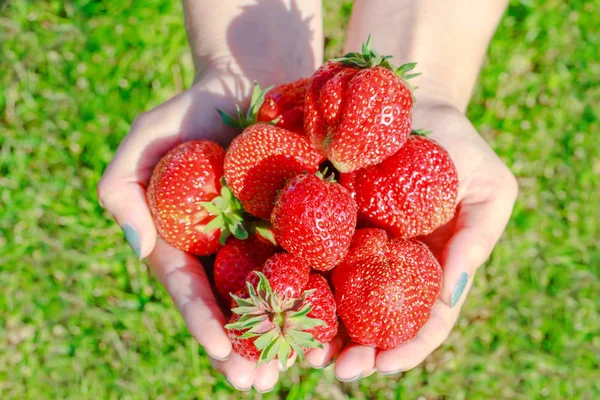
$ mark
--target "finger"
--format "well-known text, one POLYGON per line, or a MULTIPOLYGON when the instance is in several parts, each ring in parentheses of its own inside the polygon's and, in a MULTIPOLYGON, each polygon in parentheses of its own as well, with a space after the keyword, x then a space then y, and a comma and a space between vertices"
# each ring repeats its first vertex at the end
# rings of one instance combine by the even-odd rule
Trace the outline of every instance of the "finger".
POLYGON ((286 367, 284 367, 280 360, 276 360, 278 361, 278 368, 280 372, 286 371, 294 365, 297 359, 297 355, 296 353, 292 353, 289 359, 288 359, 286 367))
POLYGON ((150 265, 154 273, 170 295, 183 318, 188 329, 192 335, 205 349, 213 357, 219 359, 226 359, 230 355, 232 347, 224 327, 225 323, 225 318, 213 294, 203 267, 195 257, 189 254, 175 249, 159 238, 154 249, 149 258, 150 265))
POLYGON ((412 369, 419 365, 430 354, 438 347, 439 347, 448 336, 457 318, 460 307, 451 308, 443 302, 437 301, 432 309, 430 320, 421 328, 415 338, 393 349, 381 351, 377 354, 375 361, 376 368, 378 372, 384 375, 389 375, 412 369))
POLYGON ((323 344, 323 349, 316 348, 309 350, 305 358, 308 363, 315 369, 321 369, 329 365, 334 357, 340 352, 343 347, 344 343, 340 336, 336 336, 330 342, 323 344))
POLYGON ((146 186, 154 167, 163 155, 179 141, 180 130, 184 113, 189 106, 190 96, 185 92, 150 112, 143 114, 134 122, 130 131, 121 143, 113 159, 108 166, 98 185, 98 196, 100 204, 108 210, 122 228, 129 243, 138 258, 145 258, 152 250, 156 242, 156 231, 148 205, 146 195, 146 186))
POLYGON ((489 192, 478 198, 470 198, 468 194, 459 206, 455 228, 455 232, 448 242, 441 260, 444 270, 444 277, 441 298, 447 304, 454 307, 463 295, 467 284, 471 281, 476 270, 488 258, 501 235, 510 217, 516 197, 516 180, 507 178, 505 182, 495 182, 490 185, 489 192))
MULTIPOLYGON (((229 359, 221 361, 213 359, 211 359, 211 363, 216 370, 223 373, 228 382, 236 389, 242 391, 247 391, 251 389, 257 375, 256 363, 246 359, 233 351, 229 359)), ((270 366, 263 372, 267 374, 272 374, 271 369, 275 369, 275 371, 278 375, 277 367, 270 366)))
POLYGON ((277 382, 279 377, 279 361, 275 360, 265 364, 260 365, 256 370, 256 374, 253 386, 257 391, 261 393, 265 393, 271 391, 277 382))
POLYGON ((338 380, 345 382, 355 381, 371 374, 375 367, 375 362, 376 348, 364 346, 352 343, 344 349, 336 360, 335 363, 335 374, 338 380))

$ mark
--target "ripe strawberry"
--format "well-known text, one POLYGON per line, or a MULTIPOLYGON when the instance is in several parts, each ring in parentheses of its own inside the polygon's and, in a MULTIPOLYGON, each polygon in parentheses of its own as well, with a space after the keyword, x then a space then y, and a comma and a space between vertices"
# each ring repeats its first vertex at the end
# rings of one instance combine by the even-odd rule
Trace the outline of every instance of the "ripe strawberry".
POLYGON ((442 281, 442 271, 438 262, 426 246, 419 241, 384 237, 385 232, 369 228, 365 234, 357 230, 356 242, 343 262, 334 270, 332 279, 336 296, 338 313, 346 328, 349 335, 354 342, 383 349, 390 349, 413 338, 430 317, 431 309, 440 292, 442 281))
POLYGON ((220 229, 205 230, 206 225, 216 217, 204 208, 201 202, 208 202, 219 196, 221 189, 220 180, 223 174, 223 163, 225 152, 218 144, 201 140, 183 143, 174 148, 165 155, 156 166, 150 179, 147 195, 149 206, 158 232, 163 239, 176 248, 199 255, 208 255, 214 253, 220 246, 219 241, 220 229))
POLYGON ((303 174, 290 179, 279 195, 271 216, 271 222, 279 244, 285 249, 303 260, 316 270, 330 270, 342 260, 348 251, 356 225, 357 213, 357 208, 348 191, 339 184, 327 181, 313 174, 303 174))
POLYGON ((458 188, 458 178, 456 169, 447 151, 435 141, 418 135, 411 135, 404 146, 395 154, 378 165, 372 166, 347 174, 341 174, 340 183, 354 193, 354 197, 358 207, 361 221, 368 225, 385 229, 393 235, 404 238, 409 238, 428 234, 451 220, 455 211, 458 188))
POLYGON ((225 156, 224 171, 227 182, 235 196, 240 200, 245 210, 253 215, 265 219, 269 219, 278 190, 282 189, 288 179, 303 172, 313 173, 317 171, 319 163, 324 160, 322 156, 311 148, 305 138, 296 133, 267 124, 260 123, 252 125, 244 130, 242 134, 234 139, 225 156))
POLYGON ((309 331, 318 342, 327 343, 337 334, 338 328, 338 320, 336 312, 336 302, 333 294, 326 279, 318 273, 311 273, 304 290, 314 290, 314 292, 306 297, 306 301, 311 304, 312 309, 307 315, 308 317, 324 321, 326 325, 322 326, 317 326, 309 331))
POLYGON ((276 120, 276 126, 292 131, 303 134, 304 102, 306 91, 310 83, 310 79, 306 78, 302 78, 293 82, 277 86, 266 93, 264 100, 258 111, 258 116, 257 118, 259 122, 270 122, 276 120))
POLYGON ((226 327, 229 331, 230 337, 236 336, 232 343, 235 351, 250 360, 257 361, 259 365, 277 358, 285 365, 293 352, 302 357, 306 349, 322 347, 321 342, 317 341, 311 332, 315 332, 322 340, 337 334, 337 323, 329 322, 335 319, 335 303, 331 293, 327 293, 320 283, 312 283, 315 278, 309 279, 309 266, 289 269, 291 263, 298 264, 290 254, 280 253, 273 256, 267 264, 265 269, 270 269, 271 280, 278 289, 272 287, 266 276, 259 272, 254 272, 258 277, 258 283, 254 286, 248 282, 247 287, 248 298, 234 297, 237 306, 231 309, 234 314, 226 327), (315 331, 315 327, 325 326, 326 322, 316 318, 322 316, 331 326, 329 330, 315 331), (299 289, 298 281, 303 281, 305 286, 310 286, 310 290, 299 289), (300 296, 294 297, 289 294, 302 292, 300 296), (309 296, 312 300, 308 301, 309 296))
MULTIPOLYGON (((310 272, 310 267, 305 262, 289 253, 282 252, 274 255, 264 262, 261 271, 269 282, 273 291, 281 297, 287 297, 289 298, 301 296, 308 281, 310 272)), ((250 282, 255 287, 259 282, 258 275, 251 271, 247 276, 246 281, 250 282)))
POLYGON ((406 80, 414 76, 406 73, 414 68, 414 64, 406 64, 398 68, 389 63, 389 56, 382 56, 371 49, 368 41, 363 47, 362 53, 351 53, 326 63, 313 74, 311 84, 306 94, 304 127, 311 144, 329 159, 340 172, 350 172, 371 165, 377 164, 400 149, 410 133, 411 119, 410 111, 413 104, 411 89, 406 80))
POLYGON ((226 244, 217 253, 214 263, 214 282, 218 293, 224 301, 229 302, 230 297, 230 293, 235 293, 241 289, 245 288, 246 278, 251 271, 262 269, 264 262, 275 253, 276 247, 269 243, 260 240, 256 236, 252 236, 245 240, 230 238, 226 244))

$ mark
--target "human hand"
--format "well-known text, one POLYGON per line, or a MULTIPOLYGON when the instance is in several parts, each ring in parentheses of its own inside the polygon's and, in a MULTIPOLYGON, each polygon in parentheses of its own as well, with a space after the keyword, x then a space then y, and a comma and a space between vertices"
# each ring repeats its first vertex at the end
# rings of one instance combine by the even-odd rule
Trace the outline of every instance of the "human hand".
POLYGON ((408 370, 417 366, 446 339, 455 323, 478 268, 489 256, 508 222, 517 194, 517 182, 513 175, 476 131, 464 114, 449 102, 417 92, 417 104, 413 112, 413 127, 432 131, 431 137, 446 148, 456 166, 459 178, 458 207, 453 220, 426 237, 418 238, 428 245, 441 264, 444 272, 442 289, 438 300, 433 306, 430 319, 413 339, 394 349, 382 351, 348 341, 343 332, 323 349, 311 350, 306 359, 315 367, 326 365, 335 355, 335 373, 340 381, 353 381, 369 375, 376 371, 386 375, 408 370))
MULTIPOLYGON (((124 139, 98 185, 98 194, 101 204, 110 212, 121 227, 138 258, 147 258, 151 269, 170 295, 182 316, 190 333, 206 350, 214 367, 223 373, 233 386, 242 390, 254 387, 258 390, 265 391, 271 389, 278 380, 279 369, 276 361, 255 368, 255 364, 234 353, 224 327, 226 319, 215 298, 205 272, 197 257, 174 248, 158 237, 146 200, 146 186, 154 167, 165 153, 179 143, 199 139, 212 140, 226 147, 236 134, 222 124, 216 108, 233 113, 235 104, 246 102, 252 87, 252 81, 243 75, 231 73, 224 67, 205 71, 191 88, 156 108, 139 116, 124 139)), ((253 78, 268 83, 274 79, 281 79, 272 71, 261 74, 256 68, 253 78)))

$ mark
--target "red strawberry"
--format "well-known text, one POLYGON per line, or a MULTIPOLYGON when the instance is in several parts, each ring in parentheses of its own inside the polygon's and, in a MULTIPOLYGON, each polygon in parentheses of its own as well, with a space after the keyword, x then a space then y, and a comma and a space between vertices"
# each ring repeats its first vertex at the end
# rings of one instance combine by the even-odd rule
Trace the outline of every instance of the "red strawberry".
POLYGON ((151 212, 159 235, 173 247, 199 255, 208 255, 214 253, 220 246, 219 241, 220 229, 205 230, 206 225, 216 217, 204 208, 202 203, 211 201, 218 196, 221 190, 220 180, 223 174, 223 163, 225 152, 218 144, 201 140, 183 143, 174 148, 165 155, 156 166, 150 179, 147 196, 151 212))
POLYGON ((318 342, 327 343, 337 334, 338 328, 338 321, 336 311, 336 304, 335 299, 327 281, 324 277, 316 273, 311 273, 309 277, 308 282, 305 287, 305 290, 314 290, 314 292, 306 297, 306 301, 311 304, 312 309, 306 316, 316 319, 324 321, 326 325, 322 326, 317 326, 309 331, 318 342))
POLYGON ((306 134, 312 145, 328 158, 340 172, 349 172, 379 163, 400 149, 410 133, 411 119, 410 111, 413 104, 411 89, 405 80, 415 76, 405 74, 414 68, 414 64, 406 64, 398 68, 390 64, 387 57, 382 56, 371 49, 368 42, 363 46, 362 53, 350 53, 343 57, 326 63, 314 73, 305 101, 305 113, 304 126, 306 134))
MULTIPOLYGON (((305 262, 291 254, 282 252, 274 255, 267 260, 261 270, 261 271, 269 282, 273 291, 281 297, 297 297, 301 296, 308 281, 310 272, 310 267, 305 262)), ((245 279, 253 285, 251 286, 255 286, 259 283, 258 275, 251 271, 245 279)))
POLYGON ((304 102, 306 91, 310 83, 310 79, 306 78, 302 78, 293 82, 277 86, 266 93, 264 100, 258 111, 258 122, 270 122, 277 119, 276 126, 292 131, 303 134, 304 102))
POLYGON ((290 271, 286 258, 293 257, 288 254, 280 253, 272 257, 271 271, 273 283, 278 286, 280 290, 274 290, 265 275, 259 272, 254 273, 260 278, 256 287, 248 283, 248 298, 234 297, 237 304, 232 310, 234 314, 226 327, 229 331, 230 337, 236 336, 232 343, 234 350, 249 360, 258 361, 258 365, 276 358, 286 366, 291 354, 295 353, 302 357, 306 349, 323 346, 313 336, 312 331, 316 327, 325 325, 325 321, 308 316, 314 309, 307 299, 310 295, 315 304, 314 308, 316 315, 321 315, 328 320, 333 319, 329 313, 332 306, 322 303, 328 300, 333 304, 333 298, 317 292, 305 291, 298 297, 291 297, 290 293, 298 291, 296 285, 293 281, 293 277, 304 276, 296 279, 308 282, 308 266, 290 271))
POLYGON ((338 312, 352 340, 357 343, 382 349, 390 349, 413 338, 430 317, 431 309, 440 291, 442 283, 442 271, 438 262, 426 246, 421 242, 396 238, 385 239, 381 231, 369 229, 366 234, 357 231, 357 241, 341 265, 334 269, 332 281, 334 285, 338 312))
POLYGON ((282 189, 288 179, 303 172, 313 173, 317 171, 319 164, 324 159, 321 155, 312 149, 304 137, 290 131, 267 124, 259 123, 246 128, 242 134, 234 139, 225 156, 224 169, 227 182, 235 196, 240 200, 245 210, 258 217, 265 219, 269 219, 278 190, 282 189))
POLYGON ((458 178, 456 169, 446 150, 433 140, 412 134, 405 145, 395 154, 378 165, 372 166, 347 174, 341 174, 340 183, 354 193, 354 197, 358 207, 361 221, 371 226, 379 227, 398 237, 408 238, 429 234, 452 219, 456 206, 458 187, 458 178))
POLYGON ((324 180, 312 174, 303 174, 290 179, 279 195, 271 216, 271 223, 275 232, 278 242, 284 249, 302 259, 312 267, 318 270, 330 270, 344 258, 349 247, 356 226, 357 212, 356 206, 349 192, 339 184, 324 180))
POLYGON ((266 260, 275 253, 276 247, 271 244, 258 239, 256 236, 252 236, 245 240, 239 240, 234 238, 230 238, 225 246, 218 251, 214 264, 214 281, 217 291, 223 300, 229 301, 230 297, 230 293, 235 293, 245 287, 246 278, 251 271, 257 270, 261 269, 266 260))

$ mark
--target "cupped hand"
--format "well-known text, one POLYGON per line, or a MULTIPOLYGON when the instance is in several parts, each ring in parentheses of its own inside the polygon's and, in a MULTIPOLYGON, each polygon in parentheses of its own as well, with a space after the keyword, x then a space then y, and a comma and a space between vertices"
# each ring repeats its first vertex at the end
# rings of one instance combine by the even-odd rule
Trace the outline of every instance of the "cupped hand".
MULTIPOLYGON (((205 72, 191 88, 156 108, 139 116, 122 142, 98 185, 98 194, 100 202, 113 216, 124 231, 126 237, 139 259, 147 258, 153 272, 165 288, 183 317, 189 331, 208 353, 215 368, 223 373, 233 386, 241 390, 249 389, 253 386, 260 391, 270 390, 278 380, 279 369, 276 361, 255 368, 255 364, 234 353, 224 327, 226 319, 215 298, 203 267, 197 257, 174 248, 158 237, 146 199, 146 187, 154 167, 163 155, 179 143, 199 139, 212 140, 226 147, 236 134, 221 122, 216 107, 233 114, 235 110, 235 104, 246 104, 252 88, 252 81, 246 77, 228 72, 224 69, 205 72)), ((253 77, 266 85, 277 79, 276 74, 257 74, 253 77)))
POLYGON ((413 113, 413 127, 432 131, 431 138, 437 141, 447 149, 456 166, 459 178, 458 206, 453 220, 426 237, 418 238, 427 244, 438 259, 443 269, 443 284, 439 299, 433 306, 430 319, 413 339, 394 349, 383 351, 354 343, 342 333, 322 350, 311 350, 306 359, 315 367, 321 367, 335 358, 335 373, 339 380, 352 381, 369 375, 376 371, 382 374, 392 374, 408 370, 417 366, 447 338, 456 321, 477 270, 489 256, 505 228, 517 196, 517 181, 510 171, 480 136, 462 112, 447 102, 432 97, 419 98, 413 113))

